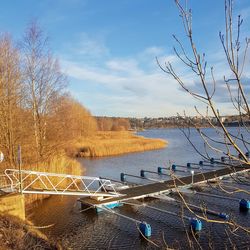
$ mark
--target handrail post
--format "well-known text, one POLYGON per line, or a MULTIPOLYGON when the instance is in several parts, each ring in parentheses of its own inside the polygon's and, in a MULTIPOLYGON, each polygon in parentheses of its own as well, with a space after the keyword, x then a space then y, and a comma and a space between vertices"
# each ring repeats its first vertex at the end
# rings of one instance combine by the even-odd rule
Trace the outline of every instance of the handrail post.
POLYGON ((19 177, 19 190, 22 195, 23 190, 22 185, 22 172, 21 168, 22 166, 21 151, 21 147, 22 146, 18 145, 18 161, 19 177))

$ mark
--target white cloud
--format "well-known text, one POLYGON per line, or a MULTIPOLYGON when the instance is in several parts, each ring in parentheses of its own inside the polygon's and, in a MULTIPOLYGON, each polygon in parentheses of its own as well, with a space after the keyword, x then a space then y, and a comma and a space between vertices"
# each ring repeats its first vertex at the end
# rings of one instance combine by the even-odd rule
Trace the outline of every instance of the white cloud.
POLYGON ((153 47, 146 48, 143 52, 143 54, 148 55, 153 55, 154 57, 160 55, 164 53, 164 49, 160 47, 152 46, 153 47))
POLYGON ((105 39, 104 37, 101 33, 96 36, 91 36, 88 34, 83 32, 74 37, 75 38, 71 38, 75 41, 69 44, 66 44, 66 48, 71 52, 70 56, 79 57, 83 57, 98 58, 109 55, 109 50, 105 45, 105 39))
POLYGON ((99 115, 135 116, 162 116, 173 115, 184 110, 184 105, 186 108, 193 106, 189 96, 179 90, 178 84, 171 78, 160 70, 156 64, 150 70, 146 70, 141 66, 139 61, 134 58, 126 59, 118 58, 120 59, 112 59, 103 63, 103 67, 91 67, 83 63, 77 63, 70 61, 63 60, 63 66, 71 77, 86 84, 98 84, 102 90, 102 92, 94 92, 82 91, 77 93, 78 98, 84 102, 93 113, 99 115), (102 105, 99 104, 103 101, 102 105))
MULTIPOLYGON (((159 61, 163 63, 168 61, 172 62, 176 72, 180 74, 183 80, 187 85, 199 91, 197 80, 192 72, 188 72, 185 66, 172 54, 165 55, 163 48, 150 47, 132 57, 121 58, 104 56, 96 60, 98 64, 91 63, 84 56, 84 60, 79 61, 67 60, 63 60, 63 67, 72 79, 72 91, 76 87, 75 95, 96 115, 135 116, 139 117, 150 116, 156 117, 161 116, 175 115, 177 112, 182 114, 185 109, 189 115, 195 115, 194 105, 201 105, 181 89, 177 82, 169 75, 161 71, 157 65, 153 55, 155 53, 159 53, 159 61), (83 88, 79 92, 79 87, 74 84, 74 79, 82 83, 83 88)), ((220 69, 226 70, 221 61, 222 54, 215 54, 213 60, 220 69)), ((97 42, 95 48, 100 48, 97 42)), ((105 54, 105 48, 101 53, 105 54)), ((204 109, 206 107, 200 106, 204 109)))
POLYGON ((81 64, 66 60, 62 60, 62 64, 68 75, 79 80, 93 81, 94 82, 101 83, 109 85, 113 85, 125 79, 126 78, 116 76, 111 74, 106 70, 103 70, 98 67, 91 67, 84 64, 81 64))
POLYGON ((112 71, 123 72, 131 75, 136 74, 142 74, 143 72, 139 69, 138 65, 138 61, 137 61, 133 59, 113 59, 106 62, 106 67, 112 71))

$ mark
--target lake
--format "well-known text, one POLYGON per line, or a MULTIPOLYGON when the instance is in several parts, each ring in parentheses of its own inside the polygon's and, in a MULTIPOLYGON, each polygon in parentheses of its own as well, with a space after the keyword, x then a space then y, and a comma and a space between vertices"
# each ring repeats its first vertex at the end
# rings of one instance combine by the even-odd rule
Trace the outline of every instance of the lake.
MULTIPOLYGON (((152 229, 152 236, 150 239, 157 245, 154 245, 140 236, 136 224, 125 219, 109 213, 104 212, 97 214, 91 210, 81 213, 80 205, 77 201, 77 197, 69 197, 55 196, 37 203, 33 210, 28 213, 28 217, 38 226, 51 226, 41 230, 56 240, 61 242, 66 247, 74 249, 156 249, 163 248, 167 245, 177 248, 187 248, 193 246, 198 249, 196 241, 200 242, 202 247, 207 248, 210 242, 215 249, 225 248, 225 246, 232 247, 231 242, 242 248, 248 245, 250 241, 249 236, 240 231, 239 236, 232 232, 230 227, 224 225, 213 223, 203 223, 203 229, 195 239, 189 231, 187 222, 176 216, 167 215, 163 213, 154 211, 146 207, 131 206, 126 205, 114 210, 118 212, 136 219, 145 221, 151 225, 152 229)), ((184 165, 188 162, 198 162, 202 158, 193 148, 183 135, 179 129, 156 129, 137 133, 146 137, 167 139, 168 145, 165 149, 94 159, 78 159, 86 169, 85 175, 92 176, 99 176, 119 180, 121 171, 123 172, 135 175, 139 175, 141 169, 156 171, 157 167, 162 166, 168 166, 174 163, 184 165)), ((187 201, 193 204, 199 205, 202 203, 207 204, 208 209, 225 212, 236 218, 237 222, 241 225, 249 227, 249 213, 240 213, 239 209, 238 202, 190 194, 186 194, 187 201)), ((170 211, 180 211, 178 204, 152 199, 148 199, 145 204, 170 211)), ((221 154, 216 154, 208 149, 204 149, 204 143, 198 134, 191 128, 191 137, 198 149, 204 152, 210 152, 212 157, 219 158, 221 154)), ((218 136, 213 129, 208 128, 204 130, 213 140, 217 140, 218 136)), ((249 193, 237 193, 229 197, 244 198, 249 198, 249 193)), ((147 182, 130 177, 126 177, 128 181, 135 182, 142 184, 147 182)), ((222 194, 217 189, 210 187, 204 191, 217 194, 222 194)), ((192 216, 189 211, 184 210, 184 214, 188 216, 192 216)), ((237 130, 230 128, 231 133, 237 134, 237 130)), ((157 178, 157 175, 152 174, 147 176, 157 178)), ((243 188, 250 191, 248 185, 243 188)), ((237 187, 236 183, 230 185, 237 187)), ((217 219, 215 216, 210 218, 217 219)))

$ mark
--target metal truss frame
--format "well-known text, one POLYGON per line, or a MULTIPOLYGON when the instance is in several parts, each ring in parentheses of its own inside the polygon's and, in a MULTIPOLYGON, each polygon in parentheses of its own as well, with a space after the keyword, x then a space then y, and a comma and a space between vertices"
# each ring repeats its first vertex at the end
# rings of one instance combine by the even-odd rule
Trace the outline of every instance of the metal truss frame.
POLYGON ((25 170, 20 171, 16 169, 6 169, 5 173, 10 183, 10 189, 14 192, 18 192, 30 194, 36 194, 59 195, 68 195, 85 196, 109 198, 120 196, 120 195, 115 189, 115 185, 109 180, 96 177, 82 176, 63 174, 42 172, 25 170))

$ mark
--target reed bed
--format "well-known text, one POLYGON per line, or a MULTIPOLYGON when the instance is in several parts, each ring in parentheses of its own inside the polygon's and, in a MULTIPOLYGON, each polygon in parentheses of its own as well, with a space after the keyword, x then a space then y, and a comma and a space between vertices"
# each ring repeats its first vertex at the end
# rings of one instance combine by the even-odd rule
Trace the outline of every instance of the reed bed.
POLYGON ((96 135, 92 136, 82 139, 78 140, 75 145, 76 149, 75 155, 78 157, 99 157, 116 155, 128 153, 139 152, 149 150, 153 150, 160 149, 166 147, 167 143, 166 141, 159 139, 153 139, 135 135, 134 133, 127 131, 99 131, 96 135))
MULTIPOLYGON (((83 169, 78 161, 67 156, 63 154, 53 157, 52 159, 42 163, 38 164, 30 165, 26 165, 22 166, 22 169, 30 170, 34 171, 43 172, 57 173, 64 174, 78 175, 82 175, 83 171, 83 169)), ((38 200, 41 200, 49 197, 49 195, 39 194, 25 194, 25 204, 28 208, 30 206, 29 205, 38 200)), ((0 187, 3 187, 10 184, 8 180, 9 179, 4 178, 3 173, 4 172, 0 173, 0 187)), ((38 182, 31 186, 34 188, 41 188, 41 187, 38 182)), ((65 188, 68 184, 66 181, 63 183, 61 183, 61 186, 65 188)), ((45 180, 43 181, 49 186, 51 185, 45 180)), ((27 179, 26 181, 28 182, 31 180, 27 179)), ((50 179, 53 181, 53 178, 50 179)))
MULTIPOLYGON (((62 156, 56 156, 54 157, 50 160, 48 162, 39 164, 34 166, 30 166, 29 170, 30 169, 34 170, 32 171, 46 172, 75 175, 82 175, 83 169, 78 161, 69 157, 65 155, 60 155, 62 156)), ((25 195, 25 203, 27 206, 32 203, 38 200, 41 200, 45 198, 49 197, 49 195, 33 194, 29 194, 31 195, 25 195)), ((66 187, 69 183, 65 182, 63 184, 62 182, 62 187, 66 187)), ((53 178, 50 179, 53 181, 53 178)), ((49 187, 49 185, 47 182, 46 185, 47 183, 49 187)), ((28 169, 28 167, 25 168, 28 169)))

